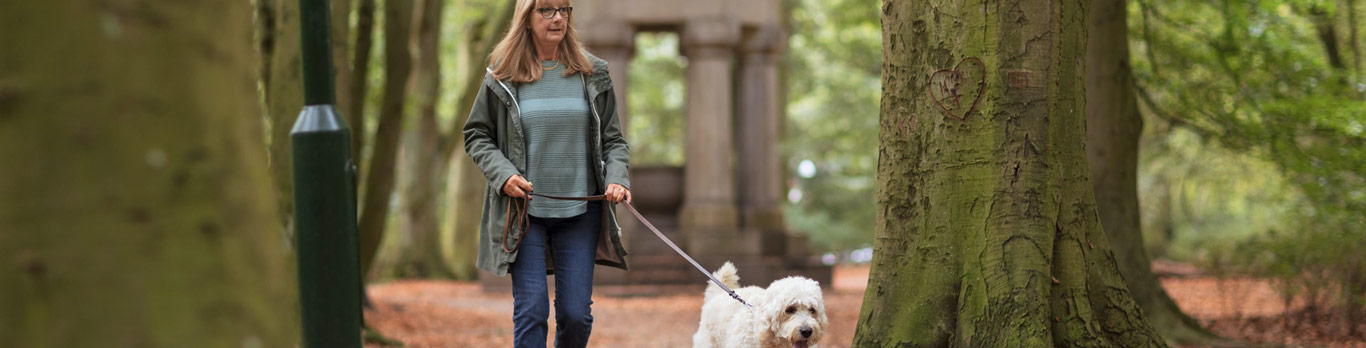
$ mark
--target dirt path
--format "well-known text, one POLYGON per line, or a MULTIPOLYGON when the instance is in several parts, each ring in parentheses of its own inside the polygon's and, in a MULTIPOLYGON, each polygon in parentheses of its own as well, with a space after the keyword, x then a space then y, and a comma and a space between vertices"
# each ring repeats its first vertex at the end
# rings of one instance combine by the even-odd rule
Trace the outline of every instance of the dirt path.
MULTIPOLYGON (((378 310, 366 313, 369 322, 387 335, 405 342, 409 348, 441 347, 511 347, 511 317, 512 299, 510 294, 483 293, 477 283, 421 281, 398 281, 369 287, 378 310)), ((1298 309, 1293 303, 1289 310, 1267 281, 1254 279, 1219 280, 1209 277, 1187 277, 1163 280, 1163 284, 1183 309, 1220 335, 1251 341, 1296 346, 1309 344, 1330 347, 1366 347, 1366 340, 1345 336, 1345 330, 1333 330, 1346 324, 1333 322, 1332 318, 1313 324, 1291 325, 1286 314, 1298 309)), ((645 297, 619 297, 596 295, 593 308, 594 322, 591 347, 691 347, 691 337, 697 326, 703 288, 700 283, 697 287, 679 287, 663 290, 661 295, 645 297)), ((831 326, 821 348, 850 348, 867 277, 867 267, 837 267, 833 283, 824 294, 831 326)))

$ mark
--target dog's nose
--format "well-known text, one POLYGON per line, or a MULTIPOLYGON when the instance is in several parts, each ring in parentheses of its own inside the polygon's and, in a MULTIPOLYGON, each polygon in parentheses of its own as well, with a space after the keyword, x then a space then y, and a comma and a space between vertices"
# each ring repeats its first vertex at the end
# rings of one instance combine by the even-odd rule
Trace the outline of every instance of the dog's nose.
POLYGON ((801 334, 803 338, 810 338, 813 332, 813 329, 809 327, 803 327, 799 329, 799 333, 801 334))

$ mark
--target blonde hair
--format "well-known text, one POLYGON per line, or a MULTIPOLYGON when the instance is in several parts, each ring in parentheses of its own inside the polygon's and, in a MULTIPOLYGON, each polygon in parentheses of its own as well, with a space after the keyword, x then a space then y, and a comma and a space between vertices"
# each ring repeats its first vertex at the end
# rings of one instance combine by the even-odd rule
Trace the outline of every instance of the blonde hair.
MULTIPOLYGON (((492 72, 496 79, 509 79, 513 82, 524 83, 536 81, 543 75, 544 69, 536 55, 533 35, 531 31, 531 16, 538 0, 517 0, 516 7, 506 35, 495 47, 487 59, 494 65, 492 72)), ((564 77, 577 73, 593 74, 593 66, 585 54, 586 50, 580 42, 572 17, 566 18, 566 33, 556 49, 558 59, 566 66, 564 77)))

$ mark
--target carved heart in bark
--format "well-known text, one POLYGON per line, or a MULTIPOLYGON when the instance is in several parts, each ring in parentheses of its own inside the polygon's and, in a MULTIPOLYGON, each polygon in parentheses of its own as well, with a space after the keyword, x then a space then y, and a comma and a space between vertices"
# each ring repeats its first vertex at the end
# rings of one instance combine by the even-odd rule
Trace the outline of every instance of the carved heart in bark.
POLYGON ((984 64, 978 58, 971 57, 962 59, 952 70, 940 70, 931 75, 930 82, 930 95, 939 109, 947 116, 963 121, 974 111, 981 99, 985 88, 985 77, 986 73, 984 64))

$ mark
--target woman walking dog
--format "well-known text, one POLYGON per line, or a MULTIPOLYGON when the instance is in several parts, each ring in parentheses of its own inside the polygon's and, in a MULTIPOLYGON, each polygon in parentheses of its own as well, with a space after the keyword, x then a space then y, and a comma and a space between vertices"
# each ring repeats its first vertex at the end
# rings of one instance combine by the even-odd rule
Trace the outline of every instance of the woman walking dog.
POLYGON ((549 306, 546 274, 555 274, 556 347, 586 347, 592 327, 591 300, 594 263, 626 269, 625 252, 620 242, 620 231, 609 203, 545 199, 532 199, 531 193, 565 196, 606 195, 608 202, 630 201, 627 143, 621 134, 607 63, 588 54, 576 37, 569 0, 518 0, 509 31, 488 58, 491 65, 464 127, 465 149, 488 180, 482 215, 478 268, 499 276, 512 273, 514 304, 514 343, 516 347, 545 347, 549 306))

